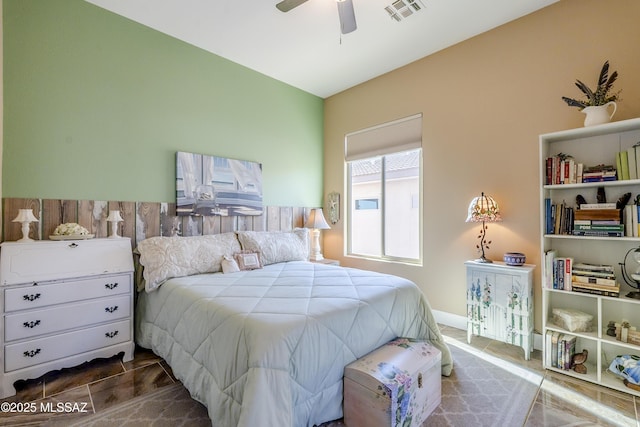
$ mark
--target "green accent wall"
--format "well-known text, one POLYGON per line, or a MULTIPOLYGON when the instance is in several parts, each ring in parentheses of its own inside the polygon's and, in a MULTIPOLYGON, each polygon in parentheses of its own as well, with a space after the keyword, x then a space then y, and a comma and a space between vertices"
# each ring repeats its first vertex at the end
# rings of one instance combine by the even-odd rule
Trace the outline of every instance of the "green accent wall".
POLYGON ((320 206, 322 201, 323 141, 323 99, 80 0, 3 0, 4 70, 4 139, 2 173, 2 197, 116 200, 171 202, 175 200, 175 151, 183 151, 262 162, 264 203, 270 206, 320 206))

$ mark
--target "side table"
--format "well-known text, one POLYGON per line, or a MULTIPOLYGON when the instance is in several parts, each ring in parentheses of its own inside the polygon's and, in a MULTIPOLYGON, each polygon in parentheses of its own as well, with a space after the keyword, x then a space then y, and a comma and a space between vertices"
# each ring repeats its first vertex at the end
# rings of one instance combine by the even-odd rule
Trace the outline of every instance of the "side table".
POLYGON ((509 266, 502 262, 480 263, 473 261, 465 261, 467 284, 467 342, 471 342, 472 335, 476 335, 486 337, 522 347, 525 353, 525 360, 530 360, 530 354, 533 349, 533 273, 535 265, 527 264, 520 266, 509 266))

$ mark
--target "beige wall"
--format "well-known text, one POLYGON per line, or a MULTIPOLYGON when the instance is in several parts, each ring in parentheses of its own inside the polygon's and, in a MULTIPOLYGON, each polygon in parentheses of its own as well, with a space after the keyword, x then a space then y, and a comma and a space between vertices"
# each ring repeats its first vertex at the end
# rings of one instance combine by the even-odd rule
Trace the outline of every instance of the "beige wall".
MULTIPOLYGON (((466 316, 464 260, 476 258, 478 225, 465 223, 467 204, 482 191, 492 195, 500 205, 505 222, 489 225, 488 238, 494 242, 487 253, 489 258, 500 261, 505 251, 520 251, 526 253, 528 262, 540 266, 538 134, 582 126, 584 116, 577 109, 566 106, 560 96, 580 97, 580 93, 573 83, 578 78, 593 86, 605 59, 621 74, 615 87, 622 89, 622 97, 614 121, 640 116, 640 57, 638 53, 640 38, 640 2, 636 0, 563 0, 558 3, 329 98, 325 102, 325 193, 338 190, 344 199, 343 139, 346 133, 417 113, 423 112, 424 182, 424 266, 416 267, 344 257, 344 218, 324 234, 324 257, 340 259, 343 265, 361 267, 400 275, 415 281, 425 293, 434 309, 462 316, 466 316)), ((536 329, 540 331, 540 270, 538 266, 535 273, 536 329)))

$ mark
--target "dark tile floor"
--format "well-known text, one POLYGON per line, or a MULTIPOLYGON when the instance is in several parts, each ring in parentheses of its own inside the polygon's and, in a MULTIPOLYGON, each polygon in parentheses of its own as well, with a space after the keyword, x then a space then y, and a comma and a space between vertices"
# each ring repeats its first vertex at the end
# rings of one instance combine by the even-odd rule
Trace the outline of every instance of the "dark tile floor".
MULTIPOLYGON (((531 404, 525 427, 544 426, 588 426, 592 425, 640 427, 638 415, 638 399, 632 395, 612 390, 542 369, 541 351, 534 351, 531 360, 525 362, 521 348, 481 337, 474 337, 470 346, 466 345, 466 331, 446 326, 441 326, 443 334, 451 343, 468 347, 482 356, 508 364, 540 384, 536 398, 531 404)), ((176 382, 170 368, 163 360, 147 350, 138 348, 132 361, 124 363, 117 357, 92 361, 77 367, 49 373, 38 379, 16 382, 17 394, 0 402, 16 402, 23 403, 36 402, 39 410, 40 402, 73 402, 86 412, 77 413, 78 417, 91 415, 176 382)), ((0 425, 39 425, 56 414, 48 413, 14 413, 0 412, 0 425)))

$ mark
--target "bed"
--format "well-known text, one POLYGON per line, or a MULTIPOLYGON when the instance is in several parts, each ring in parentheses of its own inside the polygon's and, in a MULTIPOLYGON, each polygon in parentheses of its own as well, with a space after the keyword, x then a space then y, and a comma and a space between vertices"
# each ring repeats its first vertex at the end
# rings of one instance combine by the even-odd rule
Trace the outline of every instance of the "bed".
POLYGON ((192 397, 206 405, 214 426, 313 426, 342 417, 342 379, 344 366, 398 336, 429 340, 442 351, 442 374, 449 375, 452 368, 451 355, 439 331, 427 302, 415 284, 403 278, 374 272, 304 261, 308 253, 307 230, 299 232, 243 232, 193 238, 152 238, 139 243, 140 264, 144 266, 144 290, 140 291, 136 309, 136 341, 140 346, 151 349, 169 363, 175 375, 191 393, 192 397), (258 253, 260 266, 236 271, 234 265, 222 272, 224 260, 258 253))

